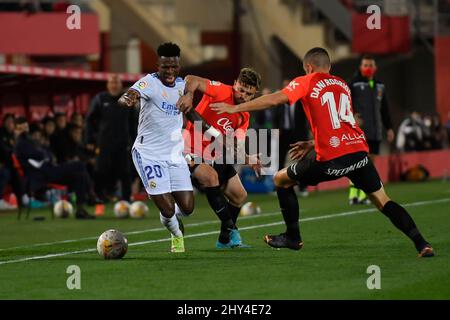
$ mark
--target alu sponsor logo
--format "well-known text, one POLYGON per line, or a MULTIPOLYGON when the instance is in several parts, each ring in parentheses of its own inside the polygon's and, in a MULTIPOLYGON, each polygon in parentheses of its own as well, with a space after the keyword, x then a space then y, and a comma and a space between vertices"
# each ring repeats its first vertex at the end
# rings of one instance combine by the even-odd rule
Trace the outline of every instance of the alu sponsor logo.
POLYGON ((339 138, 335 136, 332 136, 329 141, 330 146, 334 147, 335 148, 339 147, 339 146, 341 142, 339 138))
POLYGON ((356 133, 352 133, 350 134, 343 134, 341 138, 342 143, 343 142, 346 142, 358 140, 366 140, 365 137, 366 136, 362 133, 360 134, 356 133))

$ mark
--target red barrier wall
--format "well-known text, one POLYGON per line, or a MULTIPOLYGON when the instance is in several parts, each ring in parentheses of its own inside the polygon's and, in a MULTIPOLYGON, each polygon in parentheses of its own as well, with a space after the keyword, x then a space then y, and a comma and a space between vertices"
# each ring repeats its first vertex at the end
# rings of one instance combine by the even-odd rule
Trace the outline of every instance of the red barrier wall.
POLYGON ((66 21, 70 15, 65 13, 39 13, 35 14, 19 13, 0 13, 0 53, 7 54, 54 55, 74 55, 99 54, 99 45, 100 39, 98 17, 94 14, 82 13, 80 23, 81 29, 69 30, 66 25, 66 21))
MULTIPOLYGON (((416 152, 409 153, 395 154, 382 156, 378 156, 375 160, 375 164, 381 179, 385 183, 399 181, 402 173, 418 164, 423 165, 430 173, 430 178, 439 178, 445 175, 450 177, 450 150, 440 150, 436 151, 416 152)), ((338 180, 327 182, 320 184, 316 187, 311 188, 311 190, 326 190, 342 188, 347 188, 349 185, 348 179, 343 178, 338 180)))
POLYGON ((381 16, 381 29, 367 29, 366 21, 371 15, 365 14, 352 13, 352 51, 360 53, 367 53, 380 54, 400 52, 408 52, 411 48, 410 26, 409 17, 395 17, 381 16))

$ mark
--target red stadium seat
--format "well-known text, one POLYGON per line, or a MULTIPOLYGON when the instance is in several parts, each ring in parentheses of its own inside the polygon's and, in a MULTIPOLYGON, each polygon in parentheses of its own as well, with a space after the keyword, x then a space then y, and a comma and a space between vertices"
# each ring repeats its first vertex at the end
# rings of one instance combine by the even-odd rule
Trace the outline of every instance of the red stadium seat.
MULTIPOLYGON (((35 191, 31 190, 29 180, 28 182, 23 168, 19 161, 14 153, 11 156, 14 167, 17 171, 24 184, 25 188, 25 193, 29 196, 30 200, 28 202, 27 207, 26 218, 28 219, 32 208, 31 205, 31 200, 35 191)), ((53 183, 49 183, 44 186, 43 190, 45 191, 52 190, 56 190, 60 191, 64 194, 64 198, 67 199, 68 189, 67 185, 62 185, 53 183)), ((20 221, 23 207, 23 199, 18 199, 18 218, 20 221)), ((54 219, 53 207, 54 203, 54 199, 50 199, 50 210, 51 218, 54 219)))

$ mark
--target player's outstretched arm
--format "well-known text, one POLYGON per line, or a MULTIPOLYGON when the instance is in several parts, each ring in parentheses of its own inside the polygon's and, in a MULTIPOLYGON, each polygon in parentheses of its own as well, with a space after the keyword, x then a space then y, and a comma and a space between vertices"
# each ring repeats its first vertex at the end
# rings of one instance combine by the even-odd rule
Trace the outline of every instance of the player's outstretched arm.
POLYGON ((288 103, 289 99, 282 91, 278 91, 274 93, 262 96, 250 101, 237 105, 231 105, 224 103, 215 103, 210 105, 211 109, 215 111, 219 114, 224 113, 233 113, 254 111, 267 109, 281 104, 288 103))
POLYGON ((126 107, 132 107, 136 105, 136 104, 140 102, 140 94, 136 90, 130 89, 120 97, 118 101, 119 105, 126 107))
POLYGON ((179 110, 185 114, 189 112, 193 109, 193 99, 195 91, 199 91, 206 94, 207 88, 207 83, 208 79, 202 78, 197 76, 189 75, 185 77, 185 86, 184 95, 178 100, 176 105, 179 110))

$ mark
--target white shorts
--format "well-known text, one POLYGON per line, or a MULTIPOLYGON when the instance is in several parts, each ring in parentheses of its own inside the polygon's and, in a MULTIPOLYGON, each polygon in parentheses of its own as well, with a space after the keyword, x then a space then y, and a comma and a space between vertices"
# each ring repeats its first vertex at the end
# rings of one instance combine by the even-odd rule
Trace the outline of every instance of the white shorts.
POLYGON ((146 158, 145 154, 139 152, 133 148, 132 155, 133 162, 137 171, 146 190, 149 195, 156 195, 174 192, 175 191, 192 191, 193 189, 190 176, 190 172, 187 163, 184 161, 177 162, 160 160, 154 160, 146 158))

